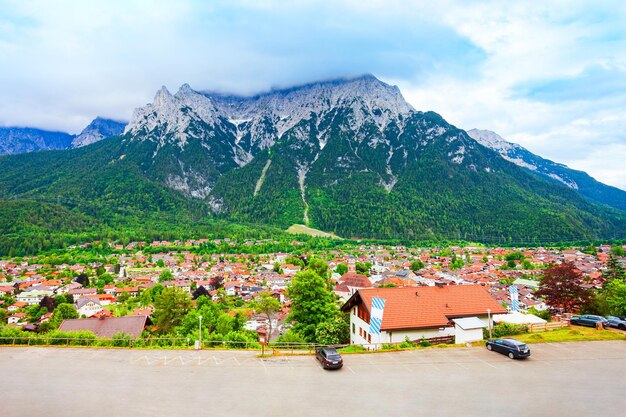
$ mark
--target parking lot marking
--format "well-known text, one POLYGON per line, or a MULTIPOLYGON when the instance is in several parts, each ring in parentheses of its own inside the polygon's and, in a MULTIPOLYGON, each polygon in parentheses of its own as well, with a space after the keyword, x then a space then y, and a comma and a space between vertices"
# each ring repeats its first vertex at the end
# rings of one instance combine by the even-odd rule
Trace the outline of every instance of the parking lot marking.
POLYGON ((347 366, 346 365, 346 369, 347 369, 353 374, 355 374, 355 372, 351 367, 347 366))

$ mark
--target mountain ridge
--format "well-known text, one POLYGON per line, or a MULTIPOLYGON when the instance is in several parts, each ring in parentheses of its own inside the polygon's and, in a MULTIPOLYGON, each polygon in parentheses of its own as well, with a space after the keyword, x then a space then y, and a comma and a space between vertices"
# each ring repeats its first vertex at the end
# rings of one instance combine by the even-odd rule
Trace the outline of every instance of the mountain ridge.
POLYGON ((84 146, 91 144, 103 139, 121 134, 126 123, 104 118, 98 116, 86 127, 77 135, 72 135, 68 133, 28 127, 0 127, 0 155, 9 155, 41 151, 60 150, 84 146))
POLYGON ((137 109, 123 134, 89 146, 42 157, 0 158, 0 168, 9 174, 0 180, 0 191, 15 198, 62 195, 80 211, 115 219, 117 225, 140 216, 152 218, 162 211, 176 217, 177 210, 204 214, 185 215, 186 220, 206 216, 238 223, 272 225, 285 229, 295 223, 347 237, 396 238, 434 238, 453 235, 461 239, 522 238, 569 239, 626 233, 626 212, 593 203, 573 190, 545 180, 512 163, 433 112, 417 111, 405 101, 399 89, 372 77, 327 81, 250 97, 201 93, 184 84, 174 95, 162 87, 151 103, 137 109))
POLYGON ((573 169, 563 164, 557 163, 532 153, 520 145, 508 141, 492 131, 476 129, 472 129, 466 132, 481 144, 499 153, 502 157, 534 174, 549 181, 558 182, 577 191, 582 195, 594 201, 622 210, 626 210, 626 191, 600 182, 590 176, 586 172, 573 169))

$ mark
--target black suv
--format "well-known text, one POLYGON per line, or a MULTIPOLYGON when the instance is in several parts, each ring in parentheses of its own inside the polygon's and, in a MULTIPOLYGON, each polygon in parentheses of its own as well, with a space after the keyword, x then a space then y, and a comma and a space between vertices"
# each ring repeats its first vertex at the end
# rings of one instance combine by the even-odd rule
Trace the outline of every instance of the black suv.
POLYGON ((343 365, 343 361, 341 357, 335 348, 324 347, 316 350, 316 359, 320 361, 324 369, 340 369, 343 365))
POLYGON ((486 348, 491 351, 499 352, 508 356, 512 359, 521 358, 526 358, 530 356, 530 350, 526 344, 522 342, 512 338, 502 338, 504 339, 488 340, 486 343, 486 348))

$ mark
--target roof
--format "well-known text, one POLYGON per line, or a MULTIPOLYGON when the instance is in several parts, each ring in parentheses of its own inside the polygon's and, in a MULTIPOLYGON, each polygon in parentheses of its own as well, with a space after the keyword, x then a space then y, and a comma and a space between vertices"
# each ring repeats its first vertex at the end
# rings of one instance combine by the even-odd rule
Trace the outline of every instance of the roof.
POLYGON ((476 317, 468 317, 464 318, 453 319, 454 323, 464 330, 479 329, 487 327, 487 325, 483 321, 476 317))
POLYGON ((381 330, 424 328, 448 326, 450 319, 488 314, 486 309, 490 309, 492 314, 503 314, 508 311, 503 307, 480 285, 452 285, 448 286, 389 288, 375 288, 359 289, 342 307, 342 311, 348 311, 355 305, 362 301, 370 312, 372 297, 378 297, 386 300, 381 330))
POLYGON ((371 282, 367 276, 360 274, 348 272, 341 277, 340 282, 350 287, 356 287, 367 288, 372 287, 371 282))
POLYGON ((497 323, 506 322, 504 323, 519 324, 542 324, 548 322, 543 319, 532 314, 524 314, 520 312, 512 312, 508 314, 498 314, 493 316, 493 321, 497 323))
POLYGON ((82 331, 84 330, 93 332, 98 337, 110 338, 117 333, 123 333, 131 336, 135 338, 141 334, 146 324, 147 316, 125 316, 123 317, 114 317, 98 319, 67 319, 62 322, 59 328, 60 331, 82 331))

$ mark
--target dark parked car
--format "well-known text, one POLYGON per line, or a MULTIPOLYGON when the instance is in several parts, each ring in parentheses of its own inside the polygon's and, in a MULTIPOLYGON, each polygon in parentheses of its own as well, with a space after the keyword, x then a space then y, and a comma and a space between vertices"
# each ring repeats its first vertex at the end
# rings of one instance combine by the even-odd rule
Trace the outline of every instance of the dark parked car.
POLYGON ((607 316, 606 318, 608 323, 607 325, 611 327, 617 328, 621 330, 626 330, 626 317, 620 316, 607 316))
POLYGON ((512 359, 519 358, 526 358, 530 356, 530 350, 526 344, 522 342, 515 339, 509 338, 490 340, 486 342, 486 346, 488 350, 498 352, 504 354, 508 356, 512 359))
POLYGON ((343 365, 343 361, 339 353, 333 348, 324 347, 316 350, 316 359, 320 361, 324 369, 340 369, 343 365))
POLYGON ((598 322, 602 322, 603 326, 607 327, 608 321, 604 317, 596 315, 582 315, 580 316, 574 316, 570 319, 570 323, 576 325, 586 326, 591 327, 596 327, 598 322))

